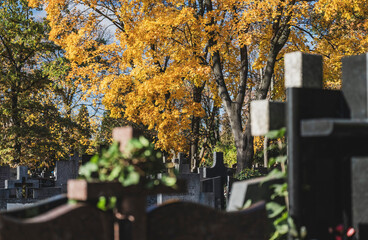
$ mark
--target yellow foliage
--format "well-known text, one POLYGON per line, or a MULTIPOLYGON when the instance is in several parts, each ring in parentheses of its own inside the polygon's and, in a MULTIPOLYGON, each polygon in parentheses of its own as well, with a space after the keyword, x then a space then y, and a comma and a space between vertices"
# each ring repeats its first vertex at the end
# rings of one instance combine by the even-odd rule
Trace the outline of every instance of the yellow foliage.
POLYGON ((367 50, 367 0, 321 0, 316 3, 290 0, 224 0, 212 1, 213 11, 202 10, 191 1, 170 0, 166 1, 134 0, 101 1, 91 0, 68 1, 64 0, 29 0, 32 5, 45 4, 51 28, 50 38, 65 49, 72 66, 70 77, 78 77, 86 92, 104 94, 103 103, 113 116, 119 117, 123 115, 129 120, 146 125, 157 132, 157 146, 165 150, 174 149, 179 152, 185 150, 192 117, 203 116, 204 110, 193 98, 193 88, 205 85, 213 92, 215 104, 220 105, 220 100, 211 67, 212 61, 209 55, 218 49, 221 54, 227 87, 233 97, 237 97, 239 80, 239 46, 248 46, 249 62, 249 87, 254 88, 258 80, 255 76, 262 75, 270 52, 270 45, 275 33, 273 27, 282 22, 291 29, 289 39, 277 58, 273 80, 272 98, 284 101, 283 66, 282 56, 286 53, 297 50, 322 54, 329 57, 325 64, 326 85, 332 88, 336 87, 340 67, 338 63, 342 55, 359 53, 367 50), (99 44, 99 34, 109 24, 114 36, 105 44, 99 44), (327 34, 319 38, 318 30, 327 30, 327 34), (207 48, 210 41, 215 42, 211 48, 207 48), (359 20, 362 15, 365 20, 359 20))

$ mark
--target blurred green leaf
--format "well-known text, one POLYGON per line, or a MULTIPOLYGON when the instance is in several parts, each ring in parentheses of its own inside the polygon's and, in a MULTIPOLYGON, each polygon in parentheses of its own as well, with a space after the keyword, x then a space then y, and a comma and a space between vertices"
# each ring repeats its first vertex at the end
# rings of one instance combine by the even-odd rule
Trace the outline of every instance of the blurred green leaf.
POLYGON ((286 207, 279 204, 275 202, 269 202, 266 204, 266 208, 269 212, 269 218, 273 218, 282 213, 283 211, 286 207))
POLYGON ((268 132, 265 136, 269 138, 270 139, 275 139, 280 138, 284 136, 286 131, 286 128, 282 128, 278 130, 273 130, 268 132))

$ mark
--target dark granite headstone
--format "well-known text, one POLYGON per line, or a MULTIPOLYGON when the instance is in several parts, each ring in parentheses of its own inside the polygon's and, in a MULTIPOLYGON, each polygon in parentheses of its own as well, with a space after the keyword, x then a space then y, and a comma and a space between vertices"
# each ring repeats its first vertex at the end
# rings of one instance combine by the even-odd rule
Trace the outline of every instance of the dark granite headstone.
POLYGON ((58 161, 56 162, 55 173, 55 178, 56 182, 55 185, 56 187, 60 187, 62 188, 62 192, 65 193, 67 189, 67 181, 70 179, 76 179, 78 176, 78 170, 77 163, 76 165, 75 161, 72 161, 68 160, 70 161, 58 161))
POLYGON ((4 188, 5 186, 5 180, 11 179, 10 178, 11 174, 10 173, 10 166, 0 166, 0 188, 4 188))
POLYGON ((255 240, 264 240, 269 239, 270 231, 267 215, 264 203, 258 203, 246 210, 230 213, 213 209, 197 204, 185 202, 174 202, 165 204, 154 209, 147 213, 147 235, 149 240, 202 240, 206 239, 217 240, 242 240, 246 239, 255 240))
MULTIPOLYGON (((359 226, 368 225, 368 176, 367 172, 368 168, 368 157, 362 157, 360 158, 352 158, 351 162, 352 182, 352 203, 353 213, 352 211, 353 217, 353 226, 355 229, 359 229, 359 226)), ((359 240, 360 239, 365 239, 360 236, 359 240)))
POLYGON ((221 177, 222 176, 206 179, 202 179, 201 182, 201 192, 203 196, 203 199, 202 201, 205 205, 213 207, 217 209, 223 209, 224 207, 224 201, 223 203, 224 195, 224 188, 222 184, 221 177), (204 198, 208 196, 205 194, 209 195, 207 199, 205 200, 204 198))
POLYGON ((24 177, 26 181, 28 178, 28 167, 26 166, 19 166, 15 169, 17 169, 17 180, 22 180, 24 177))
MULTIPOLYGON (((352 213, 356 211, 352 203, 352 181, 356 178, 352 175, 350 157, 368 156, 368 97, 368 75, 367 54, 359 56, 348 57, 343 59, 343 83, 342 91, 322 90, 322 72, 321 57, 299 53, 285 54, 285 80, 287 99, 286 108, 288 168, 289 213, 297 227, 306 226, 308 233, 307 239, 328 239, 330 235, 328 229, 344 223, 346 228, 353 223, 352 213)), ((360 201, 364 206, 364 200, 360 201)))
MULTIPOLYGON (((31 191, 35 188, 39 188, 40 185, 38 180, 28 179, 28 168, 25 166, 18 166, 17 169, 17 180, 5 180, 5 188, 7 189, 14 189, 16 198, 30 198, 32 194, 33 193, 31 191)), ((11 190, 9 190, 9 196, 13 196, 11 190)))
POLYGON ((198 204, 200 197, 200 178, 199 174, 195 174, 189 173, 191 174, 181 174, 177 176, 177 178, 185 181, 187 185, 187 191, 186 193, 178 194, 158 194, 157 200, 157 204, 161 204, 166 201, 173 200, 179 200, 184 201, 197 202, 198 204))
POLYGON ((179 153, 177 159, 174 159, 175 167, 179 174, 187 174, 191 173, 190 170, 190 164, 188 162, 187 158, 186 158, 184 153, 179 153))
POLYGON ((248 180, 240 181, 233 183, 232 187, 232 191, 227 208, 227 211, 237 211, 243 208, 245 204, 249 201, 253 204, 260 201, 270 202, 271 201, 278 201, 284 204, 283 199, 278 199, 274 200, 270 198, 274 192, 271 186, 275 184, 279 184, 284 181, 281 179, 272 179, 268 180, 264 177, 257 178, 248 180))
POLYGON ((221 176, 223 178, 223 182, 227 181, 226 180, 227 173, 227 169, 224 164, 223 155, 223 153, 221 152, 215 152, 213 155, 213 164, 210 168, 206 167, 204 168, 200 168, 201 176, 201 178, 209 178, 221 176))

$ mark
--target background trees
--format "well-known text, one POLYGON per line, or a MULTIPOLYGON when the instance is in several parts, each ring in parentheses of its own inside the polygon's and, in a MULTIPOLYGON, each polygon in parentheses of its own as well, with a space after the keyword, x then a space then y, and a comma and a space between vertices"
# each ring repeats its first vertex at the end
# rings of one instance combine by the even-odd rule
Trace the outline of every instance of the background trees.
MULTIPOLYGON (((46 39, 46 25, 40 22, 33 21, 32 12, 25 1, 2 1, 0 8, 0 55, 1 69, 0 73, 1 105, 1 113, 3 120, 3 128, 1 132, 2 142, 2 152, 1 157, 3 161, 11 161, 15 163, 21 163, 24 155, 34 155, 31 147, 35 141, 35 138, 42 138, 47 131, 43 124, 47 122, 46 119, 50 112, 56 111, 49 105, 45 94, 40 94, 40 90, 46 88, 49 80, 44 76, 40 67, 40 60, 43 54, 50 50, 52 44, 46 39), (33 123, 39 120, 43 120, 37 126, 33 123)), ((45 139, 39 147, 45 147, 51 143, 45 139)))
POLYGON ((72 105, 77 103, 77 99, 71 95, 69 99, 69 113, 63 114, 62 106, 56 98, 61 96, 60 92, 67 93, 66 83, 61 76, 69 69, 67 62, 60 62, 61 49, 48 39, 49 27, 43 19, 34 17, 33 14, 41 10, 28 7, 28 2, 10 0, 1 2, 0 9, 0 115, 1 122, 0 140, 0 164, 24 164, 34 168, 51 166, 56 160, 68 158, 70 153, 78 148, 69 144, 74 137, 74 143, 83 136, 88 139, 90 135, 83 133, 91 126, 86 126, 86 109, 82 109, 80 119, 71 116, 72 112, 72 105), (80 130, 79 136, 73 133, 77 130, 80 130), (85 125, 82 130, 81 125, 85 125))

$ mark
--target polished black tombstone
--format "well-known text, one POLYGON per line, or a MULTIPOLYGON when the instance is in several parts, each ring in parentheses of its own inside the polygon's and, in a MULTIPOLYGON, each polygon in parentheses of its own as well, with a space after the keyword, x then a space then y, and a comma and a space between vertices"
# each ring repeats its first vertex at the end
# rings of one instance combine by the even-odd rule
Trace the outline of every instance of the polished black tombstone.
MULTIPOLYGON (((359 239, 364 239, 366 222, 364 215, 368 215, 363 206, 368 197, 361 189, 368 189, 368 182, 361 181, 357 182, 358 174, 363 175, 365 164, 364 160, 352 162, 351 158, 368 156, 368 85, 367 54, 358 56, 343 58, 343 78, 342 91, 322 90, 322 60, 321 56, 298 53, 285 54, 285 80, 287 100, 286 105, 286 116, 288 159, 289 212, 298 228, 304 226, 307 230, 307 239, 331 239, 329 229, 341 224, 346 228, 352 226, 362 231, 359 239)), ((269 125, 264 127, 263 131, 272 130, 269 125)))

